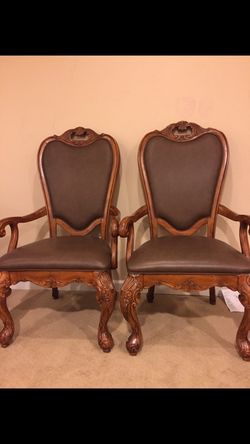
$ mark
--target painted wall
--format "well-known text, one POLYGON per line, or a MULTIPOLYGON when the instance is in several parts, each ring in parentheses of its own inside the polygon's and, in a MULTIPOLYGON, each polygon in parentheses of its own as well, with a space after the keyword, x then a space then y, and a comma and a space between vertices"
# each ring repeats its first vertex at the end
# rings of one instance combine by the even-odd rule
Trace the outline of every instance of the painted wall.
MULTIPOLYGON (((145 202, 139 179, 137 165, 137 151, 139 142, 145 133, 155 129, 163 129, 167 124, 181 120, 193 121, 205 127, 214 127, 223 131, 228 138, 230 149, 230 161, 222 201, 239 213, 250 213, 250 201, 249 197, 250 183, 250 57, 220 56, 213 57, 201 56, 159 56, 43 56, 0 57, 0 163, 1 167, 0 182, 0 218, 13 215, 24 215, 37 209, 44 204, 36 163, 37 148, 42 140, 51 134, 60 134, 67 129, 77 126, 91 127, 98 132, 107 132, 115 137, 120 147, 121 157, 120 186, 117 203, 123 216, 128 215, 145 202)), ((46 237, 49 233, 44 219, 21 226, 19 245, 46 237)), ((220 219, 218 223, 217 237, 230 243, 239 249, 238 224, 220 219)), ((125 275, 125 242, 122 238, 120 242, 120 269, 115 278, 123 279, 125 275)), ((141 221, 137 225, 137 245, 148 238, 147 224, 141 221)), ((6 251, 9 235, 0 240, 0 255, 6 251)))

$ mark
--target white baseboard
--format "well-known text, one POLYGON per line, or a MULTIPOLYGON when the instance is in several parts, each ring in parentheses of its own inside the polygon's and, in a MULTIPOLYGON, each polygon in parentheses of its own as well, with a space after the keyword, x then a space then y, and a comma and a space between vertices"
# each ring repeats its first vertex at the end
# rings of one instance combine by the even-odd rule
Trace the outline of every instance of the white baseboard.
MULTIPOLYGON (((77 283, 74 283, 67 285, 64 287, 60 288, 60 291, 90 291, 92 287, 83 286, 85 285, 77 283)), ((20 282, 17 284, 12 286, 13 289, 24 290, 37 290, 41 291, 41 287, 30 282, 20 282)), ((157 288, 156 292, 159 294, 191 294, 188 292, 183 292, 179 290, 171 289, 170 287, 162 286, 157 286, 157 288)), ((194 291, 190 293, 192 294, 208 296, 209 292, 208 290, 203 290, 205 291, 194 291)), ((117 290, 118 291, 120 291, 123 281, 121 280, 115 280, 114 283, 117 290)), ((142 293, 146 293, 148 289, 144 289, 142 293)))

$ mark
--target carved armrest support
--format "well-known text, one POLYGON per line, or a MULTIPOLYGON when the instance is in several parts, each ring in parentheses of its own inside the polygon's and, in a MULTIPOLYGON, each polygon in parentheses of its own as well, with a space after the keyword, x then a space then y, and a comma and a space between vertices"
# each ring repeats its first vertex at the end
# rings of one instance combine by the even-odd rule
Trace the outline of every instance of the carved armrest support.
POLYGON ((120 223, 119 228, 119 235, 122 237, 127 237, 126 257, 126 261, 128 262, 134 249, 134 223, 138 221, 141 218, 148 214, 147 206, 143 205, 130 216, 126 217, 124 217, 120 223))
POLYGON ((112 206, 110 207, 111 223, 111 252, 112 256, 111 261, 112 269, 116 269, 117 267, 117 248, 119 232, 120 211, 116 207, 112 206))
POLYGON ((8 252, 10 252, 14 250, 17 246, 19 234, 18 225, 20 223, 26 223, 40 218, 46 215, 47 211, 46 207, 43 207, 38 210, 30 214, 26 215, 22 217, 10 217, 0 220, 0 237, 4 237, 6 234, 6 229, 5 231, 6 226, 9 226, 11 230, 11 237, 8 248, 8 252))
POLYGON ((116 238, 117 237, 119 236, 119 229, 120 213, 119 209, 113 206, 110 207, 111 223, 111 236, 116 238))
POLYGON ((116 217, 120 218, 120 212, 118 208, 112 205, 110 207, 110 213, 112 216, 116 216, 116 217))
POLYGON ((122 237, 128 237, 129 235, 130 230, 133 228, 133 224, 139 220, 141 218, 148 214, 148 211, 146 205, 144 205, 137 210, 130 216, 126 217, 124 217, 120 223, 119 228, 119 235, 122 237))
POLYGON ((240 224, 239 234, 242 253, 247 257, 250 258, 250 251, 248 239, 248 232, 250 232, 249 228, 250 226, 250 216, 248 215, 240 215, 234 212, 223 205, 220 204, 218 210, 218 214, 219 214, 231 220, 239 222, 240 224))

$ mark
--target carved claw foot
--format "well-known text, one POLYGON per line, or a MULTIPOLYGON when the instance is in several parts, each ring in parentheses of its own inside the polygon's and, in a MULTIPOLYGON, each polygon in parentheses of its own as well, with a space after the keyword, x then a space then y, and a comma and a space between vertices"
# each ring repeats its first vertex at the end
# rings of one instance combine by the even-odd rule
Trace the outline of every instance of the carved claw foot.
POLYGON ((108 329, 107 324, 114 309, 116 298, 116 292, 114 288, 111 276, 107 272, 96 273, 96 279, 95 284, 97 291, 96 297, 101 309, 101 313, 98 331, 98 343, 101 349, 106 353, 110 352, 114 345, 114 342, 111 334, 108 329))
POLYGON ((132 330, 132 333, 128 339, 126 345, 128 352, 132 355, 136 355, 141 348, 143 342, 142 335, 139 322, 137 317, 136 308, 140 298, 140 294, 143 288, 143 276, 128 276, 122 287, 120 303, 122 312, 125 318, 128 322, 132 330))
POLYGON ((112 336, 109 331, 105 331, 107 332, 99 333, 98 336, 98 343, 103 352, 108 353, 111 351, 114 345, 114 342, 112 336))
POLYGON ((147 299, 148 303, 153 303, 154 299, 154 293, 155 287, 153 286, 149 288, 147 294, 147 299))
POLYGON ((249 343, 248 339, 244 339, 237 337, 236 340, 236 349, 243 360, 250 361, 250 341, 249 343))
POLYGON ((7 307, 6 299, 9 294, 10 296, 11 290, 9 287, 5 287, 0 289, 0 318, 3 322, 4 326, 0 333, 0 343, 3 348, 7 347, 10 343, 14 334, 14 323, 9 311, 7 307))
POLYGON ((134 356, 138 353, 142 346, 143 341, 142 339, 142 335, 140 334, 131 334, 126 343, 126 347, 130 355, 134 356))
POLYGON ((2 348, 6 348, 11 342, 12 338, 14 334, 14 326, 12 325, 6 325, 2 330, 0 333, 0 343, 2 348))
POLYGON ((241 283, 240 290, 239 288, 240 294, 239 298, 245 309, 244 314, 236 336, 236 348, 240 356, 246 361, 250 361, 250 343, 248 339, 248 334, 250 330, 250 276, 243 276, 241 283))

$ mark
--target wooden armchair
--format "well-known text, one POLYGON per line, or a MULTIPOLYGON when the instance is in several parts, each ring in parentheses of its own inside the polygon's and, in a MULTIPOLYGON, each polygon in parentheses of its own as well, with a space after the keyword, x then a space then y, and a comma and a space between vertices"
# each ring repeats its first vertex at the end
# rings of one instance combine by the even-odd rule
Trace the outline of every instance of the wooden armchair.
POLYGON ((38 152, 38 166, 46 203, 46 206, 28 216, 7 218, 0 221, 0 238, 6 235, 6 225, 11 228, 11 237, 7 253, 0 258, 0 318, 5 326, 0 333, 0 342, 2 347, 8 346, 14 334, 14 323, 6 304, 6 298, 11 292, 10 286, 21 281, 30 281, 36 284, 53 289, 53 297, 58 298, 58 287, 62 287, 72 282, 82 282, 96 288, 97 301, 100 305, 101 313, 98 334, 98 342, 104 352, 109 352, 113 346, 113 339, 107 327, 107 323, 113 311, 116 297, 116 292, 112 281, 111 270, 117 267, 117 240, 119 224, 119 210, 111 204, 119 167, 119 149, 117 143, 111 136, 104 134, 99 135, 92 130, 79 127, 67 131, 60 136, 52 136, 43 141, 38 152), (18 248, 18 224, 29 222, 44 216, 48 217, 51 238, 40 240, 18 248), (71 236, 57 236, 58 224, 71 236), (94 228, 99 229, 99 234, 93 234, 94 228), (111 237, 111 248, 108 242, 111 237))
POLYGON ((250 343, 247 337, 250 327, 250 253, 247 234, 250 224, 250 216, 238 215, 219 203, 222 185, 225 176, 228 154, 228 143, 223 133, 212 128, 205 129, 194 123, 179 122, 170 125, 163 130, 150 132, 143 139, 139 148, 138 159, 140 174, 145 196, 146 204, 129 217, 125 217, 120 223, 119 230, 120 236, 128 238, 126 255, 128 274, 121 291, 121 308, 124 316, 131 326, 132 332, 126 344, 130 354, 136 355, 142 345, 142 335, 136 309, 142 288, 149 288, 147 296, 149 303, 154 300, 154 285, 163 285, 186 291, 210 289, 210 303, 215 304, 215 286, 225 286, 240 292, 240 299, 245 308, 244 315, 236 336, 236 348, 243 359, 250 360, 250 343), (218 214, 240 223, 240 239, 242 254, 226 243, 215 239, 216 218, 218 214), (146 214, 149 219, 151 239, 133 252, 134 238, 134 223, 146 214), (206 235, 193 236, 204 224, 207 228, 206 235), (158 225, 167 230, 168 236, 158 237, 158 225))

